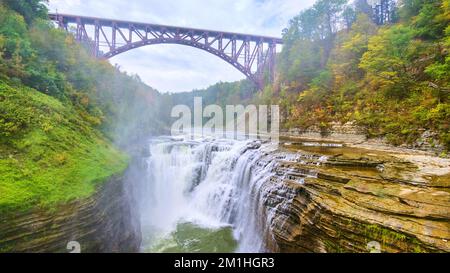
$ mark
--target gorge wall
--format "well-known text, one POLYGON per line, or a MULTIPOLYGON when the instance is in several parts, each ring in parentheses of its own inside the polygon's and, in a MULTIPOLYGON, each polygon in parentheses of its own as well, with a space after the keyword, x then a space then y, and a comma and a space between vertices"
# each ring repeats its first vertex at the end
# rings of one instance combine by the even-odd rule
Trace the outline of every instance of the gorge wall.
POLYGON ((298 143, 284 143, 275 151, 257 142, 202 141, 161 139, 154 139, 146 153, 137 150, 129 169, 123 177, 117 177, 104 184, 97 193, 89 198, 62 205, 51 211, 39 209, 19 214, 0 215, 0 252, 68 252, 67 243, 74 240, 80 243, 82 252, 136 252, 141 250, 141 222, 162 225, 172 217, 174 222, 182 218, 196 220, 199 214, 209 216, 198 218, 206 224, 226 223, 233 228, 240 245, 238 251, 249 252, 369 252, 368 243, 377 242, 382 252, 450 252, 450 173, 430 177, 414 163, 385 153, 342 147, 335 143, 327 143, 327 148, 311 146, 312 142, 298 143), (146 202, 135 205, 138 200, 146 202))
MULTIPOLYGON (((318 126, 312 126, 306 129, 298 128, 285 129, 282 133, 282 137, 293 138, 298 138, 323 141, 340 142, 351 144, 364 144, 386 146, 392 146, 388 139, 385 137, 376 137, 368 138, 365 127, 357 126, 355 121, 343 123, 337 122, 330 122, 328 128, 321 128, 318 126)), ((438 155, 442 155, 446 150, 445 145, 440 140, 437 132, 431 130, 419 129, 420 136, 410 144, 404 143, 398 146, 400 148, 419 150, 429 152, 438 155)))
POLYGON ((437 178, 432 182, 422 180, 419 175, 414 175, 414 168, 410 163, 387 157, 348 157, 341 155, 330 156, 325 162, 322 156, 315 154, 304 154, 288 160, 284 154, 267 155, 258 164, 265 165, 271 161, 276 160, 271 177, 262 188, 264 204, 267 217, 268 232, 266 236, 268 251, 295 252, 368 252, 367 243, 374 241, 380 244, 382 252, 450 252, 450 219, 449 210, 450 198, 448 177, 437 178))
POLYGON ((138 213, 132 203, 131 183, 121 176, 112 178, 100 187, 96 194, 88 198, 64 204, 53 210, 37 209, 22 213, 13 213, 0 216, 0 252, 71 252, 67 248, 68 241, 78 241, 81 246, 81 252, 138 252, 140 245, 141 237, 138 213))
POLYGON ((367 252, 374 250, 368 246, 380 245, 380 252, 450 252, 450 184, 449 161, 444 158, 440 170, 433 169, 432 157, 427 158, 426 167, 420 166, 411 158, 403 158, 396 153, 347 147, 343 144, 305 141, 301 142, 283 142, 277 146, 254 140, 241 141, 214 139, 172 139, 166 137, 152 140, 147 160, 148 174, 147 188, 142 186, 140 192, 145 194, 149 202, 142 211, 148 213, 147 222, 150 226, 157 224, 168 227, 169 234, 177 221, 197 222, 212 229, 222 225, 232 227, 234 236, 238 243, 237 252, 367 252))

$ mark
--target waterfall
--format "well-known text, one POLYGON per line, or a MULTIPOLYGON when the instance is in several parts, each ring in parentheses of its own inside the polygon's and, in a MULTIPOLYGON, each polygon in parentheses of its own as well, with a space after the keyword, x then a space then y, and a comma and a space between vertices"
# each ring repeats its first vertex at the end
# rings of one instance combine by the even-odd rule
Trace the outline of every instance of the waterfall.
POLYGON ((270 176, 273 162, 264 163, 259 161, 263 154, 260 149, 261 144, 256 140, 200 139, 195 140, 164 138, 155 138, 149 144, 150 157, 146 158, 147 169, 145 186, 140 189, 141 200, 140 205, 142 228, 144 233, 166 235, 174 231, 180 222, 189 222, 207 228, 232 227, 233 235, 238 244, 236 251, 247 252, 259 252, 264 251, 263 237, 265 232, 265 220, 261 195, 265 193, 261 187, 270 176))

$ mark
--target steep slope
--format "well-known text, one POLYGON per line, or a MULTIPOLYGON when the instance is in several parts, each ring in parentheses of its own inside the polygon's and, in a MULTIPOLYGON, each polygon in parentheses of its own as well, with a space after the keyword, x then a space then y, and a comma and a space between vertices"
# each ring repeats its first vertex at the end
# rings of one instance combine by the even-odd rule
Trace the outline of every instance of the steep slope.
POLYGON ((75 109, 35 90, 21 86, 12 86, 2 81, 0 85, 0 137, 0 178, 0 211, 4 213, 18 209, 28 209, 34 206, 53 206, 59 203, 91 195, 95 190, 96 186, 114 175, 121 174, 127 166, 127 156, 120 152, 85 121, 80 116, 75 109))

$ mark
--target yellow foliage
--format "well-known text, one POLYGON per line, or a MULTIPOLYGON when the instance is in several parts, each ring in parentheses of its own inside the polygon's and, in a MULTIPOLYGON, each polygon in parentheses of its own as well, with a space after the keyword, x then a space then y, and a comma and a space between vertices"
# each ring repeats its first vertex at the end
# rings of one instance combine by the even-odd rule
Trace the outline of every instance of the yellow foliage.
POLYGON ((83 95, 80 100, 80 103, 84 106, 88 106, 89 104, 89 97, 85 95, 83 95))
POLYGON ((54 158, 56 165, 64 165, 67 161, 68 158, 67 154, 63 153, 59 153, 57 154, 56 154, 54 158))

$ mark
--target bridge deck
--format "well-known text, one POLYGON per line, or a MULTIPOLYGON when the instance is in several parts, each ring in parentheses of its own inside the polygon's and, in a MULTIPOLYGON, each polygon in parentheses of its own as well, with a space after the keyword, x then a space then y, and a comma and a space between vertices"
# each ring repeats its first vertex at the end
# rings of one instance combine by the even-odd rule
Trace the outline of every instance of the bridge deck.
POLYGON ((62 16, 67 22, 65 23, 77 23, 80 19, 82 24, 92 24, 99 23, 103 26, 113 27, 113 24, 121 28, 128 28, 132 26, 137 29, 144 30, 154 28, 163 28, 169 31, 178 31, 181 33, 186 33, 190 32, 196 34, 200 34, 206 32, 213 36, 218 35, 222 35, 226 39, 236 39, 249 40, 253 42, 273 42, 277 44, 283 44, 283 40, 281 38, 277 38, 268 36, 253 35, 240 33, 228 32, 213 30, 193 28, 173 26, 164 25, 120 20, 92 17, 64 14, 49 13, 50 20, 57 20, 58 16, 62 16))

